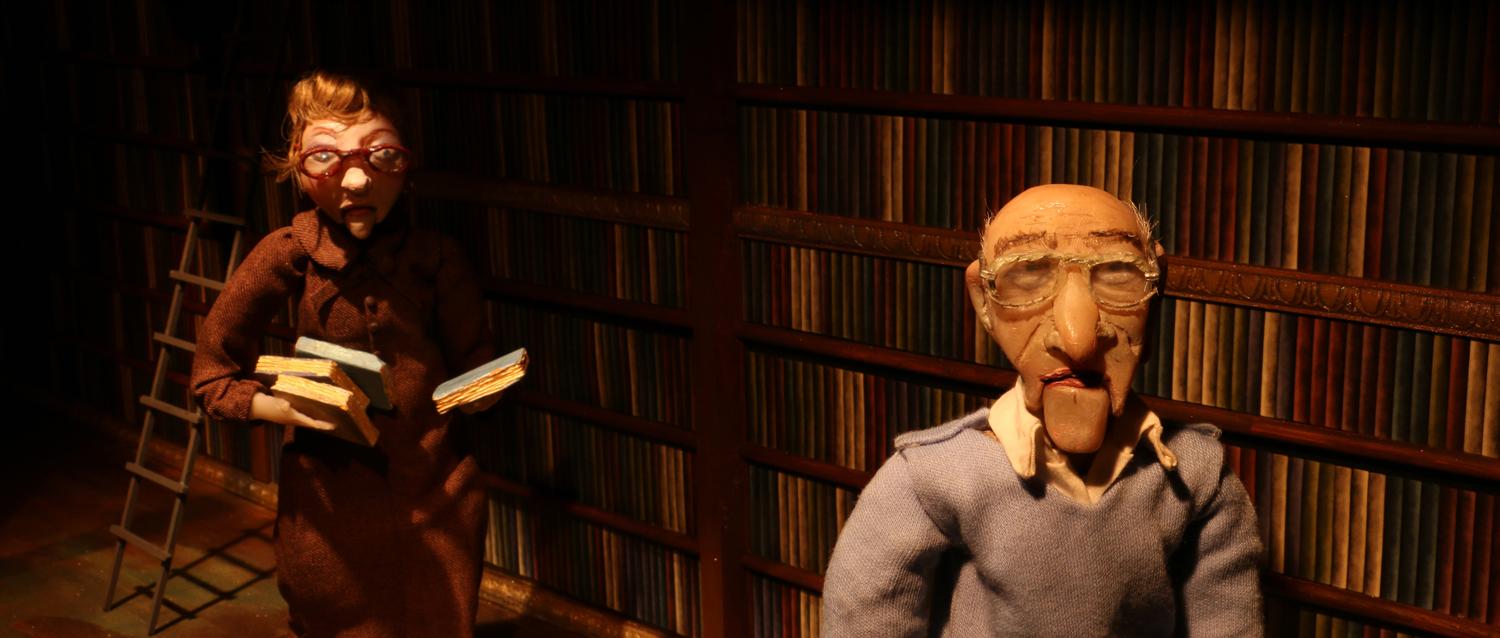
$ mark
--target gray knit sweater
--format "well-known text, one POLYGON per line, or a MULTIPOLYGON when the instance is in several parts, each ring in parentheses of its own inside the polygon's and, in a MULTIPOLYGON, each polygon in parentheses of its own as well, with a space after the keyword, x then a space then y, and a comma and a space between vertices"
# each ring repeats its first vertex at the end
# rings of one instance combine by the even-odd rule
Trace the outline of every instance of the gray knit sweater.
POLYGON ((823 593, 823 638, 893 636, 1261 636, 1261 601, 1257 570, 1261 549, 1253 508, 1237 478, 1226 470, 1216 428, 1207 425, 1167 426, 1163 442, 1179 457, 1176 471, 1166 471, 1144 444, 1121 476, 1094 505, 1082 505, 1036 479, 1024 481, 1016 475, 999 442, 984 435, 987 408, 950 423, 899 437, 894 454, 865 488, 835 547, 823 593))

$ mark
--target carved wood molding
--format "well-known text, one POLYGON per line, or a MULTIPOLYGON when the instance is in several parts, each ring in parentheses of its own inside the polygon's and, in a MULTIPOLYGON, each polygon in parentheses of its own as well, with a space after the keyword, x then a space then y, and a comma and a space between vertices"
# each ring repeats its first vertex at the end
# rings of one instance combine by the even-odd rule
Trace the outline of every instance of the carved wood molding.
POLYGON ((964 267, 976 257, 979 246, 978 238, 974 233, 896 223, 761 207, 744 207, 734 210, 734 224, 741 237, 790 243, 805 246, 952 266, 964 267))
POLYGON ((1174 297, 1251 307, 1432 332, 1493 341, 1500 340, 1500 297, 1436 288, 1181 257, 1168 257, 1164 268, 1166 293, 1174 297))
POLYGON ((681 198, 562 187, 518 180, 481 178, 440 172, 426 171, 415 177, 417 196, 473 202, 532 211, 538 211, 677 230, 688 229, 688 206, 686 200, 681 198))
MULTIPOLYGON (((1402 328, 1500 342, 1500 296, 1359 278, 1173 256, 1163 258, 1165 294, 1173 297, 1402 328)), ((803 246, 965 268, 978 250, 974 233, 763 207, 742 207, 734 212, 738 236, 803 246)))

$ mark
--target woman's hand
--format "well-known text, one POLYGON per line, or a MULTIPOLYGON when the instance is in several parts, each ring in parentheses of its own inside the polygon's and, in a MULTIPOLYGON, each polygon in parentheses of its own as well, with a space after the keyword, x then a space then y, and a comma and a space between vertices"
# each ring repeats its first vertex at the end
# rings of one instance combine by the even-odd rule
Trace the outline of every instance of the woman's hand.
POLYGON ((305 427, 320 430, 335 430, 335 424, 326 421, 315 419, 295 409, 286 399, 263 393, 258 393, 253 396, 250 412, 251 419, 268 421, 288 426, 305 427))

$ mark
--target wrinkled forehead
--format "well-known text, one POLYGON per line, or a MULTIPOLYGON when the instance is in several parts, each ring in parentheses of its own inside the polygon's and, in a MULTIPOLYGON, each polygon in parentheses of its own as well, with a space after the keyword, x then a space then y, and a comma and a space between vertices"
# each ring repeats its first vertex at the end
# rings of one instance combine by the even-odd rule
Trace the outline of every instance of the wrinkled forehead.
POLYGON ((1033 189, 1022 194, 1002 208, 990 221, 983 235, 983 251, 986 257, 1022 250, 1055 250, 1061 247, 1073 250, 1127 250, 1131 252, 1141 252, 1142 239, 1136 213, 1123 202, 1103 191, 1084 187, 1064 189, 1033 189))

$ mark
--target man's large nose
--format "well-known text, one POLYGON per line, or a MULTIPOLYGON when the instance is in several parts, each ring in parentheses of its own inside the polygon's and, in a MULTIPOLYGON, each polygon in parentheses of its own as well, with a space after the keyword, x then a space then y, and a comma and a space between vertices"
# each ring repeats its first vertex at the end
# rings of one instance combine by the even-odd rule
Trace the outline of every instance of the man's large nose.
POLYGON ((1076 273, 1070 273, 1054 300, 1053 312, 1057 340, 1056 344, 1074 364, 1089 360, 1094 354, 1097 346, 1099 314, 1097 303, 1093 298, 1086 276, 1076 273))
POLYGON ((363 167, 359 166, 349 166, 344 172, 341 184, 343 188, 351 192, 360 193, 364 192, 370 185, 370 177, 363 167))

